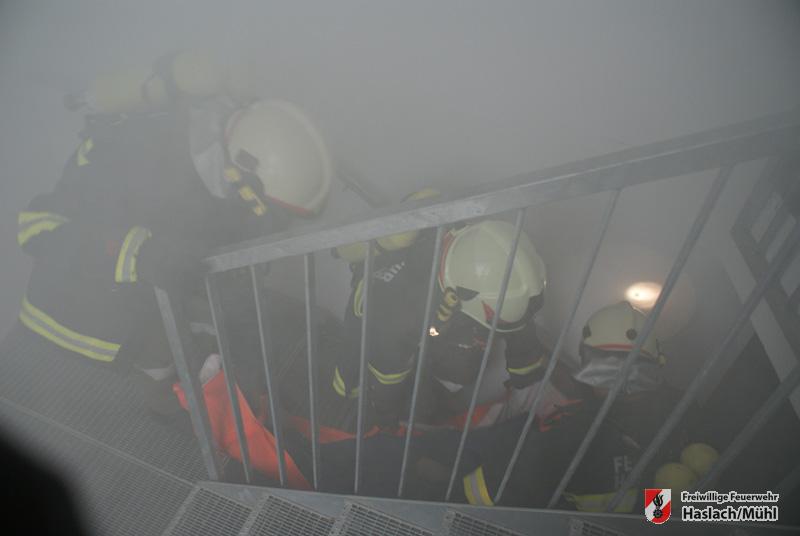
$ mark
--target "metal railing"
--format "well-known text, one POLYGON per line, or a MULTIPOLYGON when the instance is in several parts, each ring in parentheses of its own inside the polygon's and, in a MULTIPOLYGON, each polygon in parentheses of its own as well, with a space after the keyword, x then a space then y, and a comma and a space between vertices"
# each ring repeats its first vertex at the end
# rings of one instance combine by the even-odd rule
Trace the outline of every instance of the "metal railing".
MULTIPOLYGON (((317 397, 317 354, 314 312, 316 299, 315 252, 362 241, 368 244, 363 273, 372 274, 374 240, 391 234, 435 227, 435 245, 422 325, 397 495, 402 497, 407 477, 409 453, 413 445, 416 406, 427 350, 427 335, 431 317, 443 234, 449 224, 516 211, 516 233, 499 292, 497 310, 501 310, 524 220, 525 210, 533 205, 601 192, 610 192, 591 251, 567 317, 550 356, 542 384, 535 397, 493 502, 499 502, 521 453, 546 387, 555 369, 605 237, 621 191, 627 187, 660 179, 715 169, 719 171, 683 243, 656 302, 625 361, 624 365, 548 504, 551 508, 569 483, 615 401, 637 356, 656 322, 725 185, 738 164, 766 158, 775 158, 797 151, 800 134, 800 114, 793 112, 738 124, 568 164, 469 189, 461 194, 424 200, 372 211, 364 217, 336 224, 321 224, 239 244, 219 251, 206 260, 209 270, 207 287, 247 482, 252 481, 252 469, 239 407, 225 323, 215 274, 237 268, 250 268, 273 429, 279 453, 279 480, 283 487, 287 481, 280 407, 273 369, 274 358, 266 311, 269 304, 257 287, 257 270, 278 259, 303 255, 305 271, 306 332, 313 485, 317 490, 324 475, 320 466, 317 397)), ((627 489, 634 487, 651 459, 670 434, 764 296, 794 258, 800 238, 800 223, 794 229, 757 279, 757 283, 715 351, 711 353, 678 404, 644 452, 607 510, 615 508, 627 489)), ((162 289, 156 291, 179 375, 210 479, 221 478, 197 373, 185 357, 191 350, 191 338, 181 309, 162 289)), ((699 486, 705 486, 723 471, 800 382, 800 369, 795 368, 726 450, 699 486)), ((499 314, 494 316, 444 498, 449 501, 460 464, 480 386, 494 342, 499 314)), ((359 386, 364 386, 370 345, 371 277, 364 277, 359 373, 359 386)), ((362 454, 368 389, 359 388, 353 492, 360 493, 362 454)))
MULTIPOLYGON (((751 272, 758 277, 768 269, 775 244, 779 242, 780 235, 800 220, 800 153, 772 159, 757 183, 752 198, 736 219, 731 232, 732 237, 751 272)), ((800 355, 800 331, 797 327, 800 322, 800 285, 789 295, 781 285, 773 285, 766 290, 765 299, 769 305, 773 315, 795 353, 800 355)))

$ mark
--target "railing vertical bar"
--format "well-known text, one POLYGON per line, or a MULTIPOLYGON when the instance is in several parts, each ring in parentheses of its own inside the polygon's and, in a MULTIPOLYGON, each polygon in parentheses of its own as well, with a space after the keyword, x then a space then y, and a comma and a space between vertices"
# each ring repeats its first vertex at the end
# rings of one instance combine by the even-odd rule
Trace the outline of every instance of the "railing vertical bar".
POLYGON ((315 353, 316 355, 316 331, 314 310, 316 306, 316 275, 314 253, 304 254, 305 289, 306 335, 307 359, 309 394, 309 413, 311 433, 312 462, 313 485, 315 490, 319 489, 321 474, 319 444, 319 429, 317 419, 317 375, 315 353))
POLYGON ((625 490, 632 488, 663 444, 678 424, 685 413, 696 398, 718 363, 723 360, 730 348, 769 288, 783 272, 793 257, 793 253, 800 242, 800 225, 798 225, 792 235, 784 242, 773 261, 758 281, 741 307, 737 316, 719 345, 708 357, 673 410, 660 427, 653 439, 645 450, 608 506, 606 511, 612 511, 624 497, 625 490))
POLYGON ((416 369, 413 386, 409 416, 407 427, 397 495, 401 498, 404 488, 408 459, 413 431, 415 423, 416 405, 423 372, 432 314, 438 268, 441 257, 441 245, 444 227, 439 225, 436 230, 434 246, 434 253, 431 265, 431 270, 419 346, 416 369))
POLYGON ((694 488, 699 491, 703 491, 720 476, 725 469, 732 463, 741 452, 754 438, 757 433, 769 420, 798 386, 800 382, 800 365, 796 365, 790 374, 784 379, 761 407, 756 412, 711 468, 708 473, 699 480, 694 488))
POLYGON ((359 370, 358 393, 357 422, 354 482, 354 493, 358 494, 360 489, 361 473, 361 459, 363 443, 366 398, 367 394, 366 371, 369 337, 370 291, 373 268, 374 241, 370 240, 367 244, 367 249, 364 261, 364 268, 362 298, 362 317, 359 370))
POLYGON ((622 388, 635 360, 638 356, 645 341, 651 333, 659 316, 677 281, 724 187, 732 173, 732 166, 726 166, 720 170, 703 202, 665 281, 662 289, 652 311, 647 317, 622 368, 586 434, 549 502, 547 507, 552 508, 564 492, 589 448, 622 388))
POLYGON ((621 190, 614 190, 602 216, 599 230, 588 262, 583 273, 568 317, 562 328, 549 360, 547 367, 522 430, 514 450, 496 493, 493 502, 499 504, 508 481, 524 445, 526 439, 535 418, 536 413, 560 357, 562 348, 565 341, 567 333, 571 327, 593 269, 620 195, 621 190))
POLYGON ((449 501, 458 472, 461 459, 477 402, 478 393, 492 349, 498 323, 502 310, 508 286, 511 276, 518 246, 522 231, 526 208, 516 210, 515 235, 508 257, 498 296, 498 300, 492 320, 490 330, 478 374, 475 383, 473 391, 452 470, 444 501, 449 501))
POLYGON ((194 355, 190 336, 187 330, 181 330, 180 326, 188 326, 188 322, 179 308, 180 304, 173 308, 169 295, 161 288, 155 287, 155 293, 178 376, 185 395, 193 428, 199 443, 201 454, 210 480, 220 480, 222 474, 220 461, 213 443, 213 439, 202 389, 197 372, 197 367, 191 367, 187 359, 187 354, 194 355))
POLYGON ((272 428, 276 441, 276 448, 278 452, 278 465, 279 481, 282 487, 286 485, 286 471, 282 437, 282 423, 280 419, 279 394, 273 381, 270 364, 270 359, 274 349, 271 330, 269 323, 268 304, 259 290, 256 265, 250 265, 250 272, 259 330, 260 344, 265 376, 272 428))
POLYGON ((209 275, 206 279, 206 287, 211 309, 212 320, 217 334, 218 349, 225 379, 228 394, 234 417, 237 440, 239 445, 246 482, 250 483, 252 479, 252 472, 249 454, 249 449, 246 438, 236 384, 233 365, 231 359, 224 318, 219 295, 214 275, 209 275))

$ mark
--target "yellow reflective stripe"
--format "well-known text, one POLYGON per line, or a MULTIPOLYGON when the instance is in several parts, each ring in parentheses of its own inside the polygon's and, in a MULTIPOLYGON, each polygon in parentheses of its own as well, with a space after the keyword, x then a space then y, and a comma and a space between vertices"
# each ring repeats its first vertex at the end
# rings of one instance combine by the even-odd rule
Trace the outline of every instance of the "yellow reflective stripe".
POLYGON ((23 303, 23 308, 20 312, 19 317, 22 323, 31 330, 48 340, 61 347, 99 361, 109 362, 114 360, 119 349, 118 345, 79 334, 59 324, 46 314, 34 307, 25 299, 23 303))
POLYGON ((339 396, 346 397, 346 393, 343 387, 337 384, 335 380, 334 379, 333 386, 333 387, 335 391, 339 396))
POLYGON ((241 175, 236 167, 226 167, 224 170, 224 177, 227 182, 231 183, 235 183, 241 181, 241 175))
POLYGON ((67 218, 55 213, 47 212, 41 212, 23 211, 18 214, 18 224, 20 225, 31 222, 36 220, 45 219, 59 220, 63 222, 67 222, 67 218))
POLYGON ((263 215, 267 209, 263 202, 256 192, 249 186, 245 185, 238 189, 240 197, 251 205, 251 210, 258 215, 263 215))
POLYGON ((524 375, 528 374, 541 367, 544 361, 544 357, 540 357, 537 361, 530 365, 524 367, 514 368, 507 368, 507 371, 512 374, 520 375, 524 375))
POLYGON ((58 323, 51 317, 31 304, 26 297, 23 301, 23 311, 40 320, 54 329, 59 333, 66 337, 100 349, 116 353, 120 349, 120 345, 115 343, 105 341, 78 333, 58 323))
POLYGON ((441 322, 445 322, 449 321, 453 314, 453 311, 440 304, 437 310, 437 317, 441 322))
POLYGON ((445 291, 442 300, 437 309, 437 317, 441 322, 445 322, 449 321, 453 314, 455 307, 459 304, 460 300, 455 292, 452 288, 448 287, 445 291))
POLYGON ((463 484, 466 497, 468 501, 471 505, 488 506, 493 506, 494 504, 489 494, 484 475, 483 468, 481 465, 478 469, 463 478, 463 484))
POLYGON ((243 200, 247 201, 251 201, 258 198, 255 193, 250 186, 244 186, 238 190, 240 195, 243 200))
POLYGON ((17 239, 20 246, 24 245, 29 239, 45 231, 52 231, 69 220, 58 214, 47 212, 22 211, 18 215, 18 232, 17 239))
POLYGON ((359 392, 358 387, 354 388, 350 390, 349 395, 348 393, 343 379, 337 366, 334 372, 333 387, 337 394, 343 397, 354 398, 358 396, 359 392))
POLYGON ((464 492, 469 504, 474 505, 479 505, 472 490, 472 483, 470 479, 472 475, 469 475, 463 478, 463 484, 464 492))
POLYGON ((353 307, 355 316, 359 318, 363 316, 363 289, 364 279, 362 278, 358 284, 355 291, 353 302, 353 307))
POLYGON ((45 231, 51 231, 61 226, 67 220, 60 220, 45 219, 28 224, 18 232, 17 240, 19 245, 22 246, 33 237, 45 231))
POLYGON ((346 394, 345 384, 337 366, 334 373, 333 386, 334 390, 341 396, 345 398, 346 394))
POLYGON ((88 153, 93 147, 93 141, 90 137, 81 144, 78 150, 76 160, 78 166, 84 166, 89 164, 90 162, 87 157, 88 153))
POLYGON ((105 354, 101 354, 75 345, 55 335, 38 324, 29 316, 25 313, 21 311, 19 317, 22 323, 31 330, 48 340, 61 347, 93 359, 108 362, 113 361, 115 356, 110 356, 105 354))
POLYGON ((152 236, 151 232, 144 227, 135 226, 130 229, 125 238, 119 254, 117 260, 115 271, 115 282, 136 282, 138 278, 136 270, 136 260, 138 252, 141 246, 146 240, 152 236))
MULTIPOLYGON (((616 492, 601 494, 588 494, 580 495, 569 493, 563 494, 567 500, 575 505, 576 510, 588 512, 604 512, 611 501, 616 494, 616 492)), ((623 513, 627 513, 632 512, 636 502, 637 495, 633 489, 629 489, 625 494, 621 502, 614 510, 614 512, 623 513)))
POLYGON ((388 385, 400 384, 410 373, 411 369, 397 373, 382 373, 371 364, 367 363, 368 367, 370 371, 381 384, 388 385))

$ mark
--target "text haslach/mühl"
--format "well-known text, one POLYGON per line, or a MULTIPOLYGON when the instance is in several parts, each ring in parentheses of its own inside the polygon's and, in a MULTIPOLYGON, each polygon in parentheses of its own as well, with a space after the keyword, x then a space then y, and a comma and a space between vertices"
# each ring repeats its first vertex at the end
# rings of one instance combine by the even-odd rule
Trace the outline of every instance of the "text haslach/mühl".
POLYGON ((689 505, 681 507, 681 517, 683 521, 723 521, 746 522, 766 521, 773 522, 778 521, 779 515, 779 510, 777 505, 744 505, 738 506, 728 505, 722 508, 716 507, 709 505, 702 507, 689 505))

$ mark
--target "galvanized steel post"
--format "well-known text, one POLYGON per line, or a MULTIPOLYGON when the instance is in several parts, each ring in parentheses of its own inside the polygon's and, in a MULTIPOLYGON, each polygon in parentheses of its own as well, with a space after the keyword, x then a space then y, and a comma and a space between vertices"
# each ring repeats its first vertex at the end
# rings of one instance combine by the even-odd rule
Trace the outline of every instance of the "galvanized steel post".
POLYGON ((364 261, 363 289, 362 294, 362 316, 359 369, 357 426, 354 481, 354 493, 358 495, 360 488, 361 476, 361 454, 362 456, 366 398, 367 394, 366 373, 369 345, 369 339, 370 292, 372 275, 372 265, 374 250, 374 241, 370 240, 367 244, 367 249, 364 261))
POLYGON ((173 307, 170 297, 163 289, 155 287, 155 292, 162 319, 180 383, 185 395, 194 432, 198 440, 201 453, 210 480, 220 480, 222 473, 220 461, 214 444, 202 387, 197 372, 197 367, 192 367, 186 354, 194 354, 194 349, 187 328, 189 324, 180 307, 173 307))
POLYGON ((217 335, 218 348, 227 390, 234 418, 237 440, 239 445, 246 483, 250 483, 252 479, 252 472, 248 445, 244 428, 241 408, 239 402, 233 364, 231 360, 224 315, 218 291, 215 282, 211 280, 216 276, 212 274, 206 278, 206 286, 211 309, 212 319, 217 335))
POLYGON ((283 448, 283 440, 281 413, 279 402, 279 394, 273 379, 270 363, 270 359, 273 349, 268 310, 269 305, 259 290, 256 265, 250 265, 250 272, 257 317, 262 358, 263 361, 272 428, 276 441, 276 447, 278 454, 278 465, 279 479, 281 486, 286 486, 286 475, 285 454, 283 448))
POLYGON ((308 381, 309 389, 309 411, 311 434, 313 485, 315 490, 319 489, 321 474, 319 445, 319 428, 317 420, 317 386, 316 361, 315 357, 316 351, 316 331, 314 310, 316 306, 316 275, 314 259, 314 253, 309 253, 304 256, 305 290, 306 334, 308 381))
POLYGON ((493 500, 495 504, 499 503, 514 467, 522 450, 539 406, 561 354, 561 350, 566 339, 566 335, 572 324, 594 266, 620 194, 620 190, 616 190, 612 194, 603 214, 600 227, 594 246, 578 287, 569 315, 562 328, 544 374, 525 423, 500 484, 493 500))
POLYGON ((441 245, 444 228, 440 226, 436 230, 436 235, 434 245, 434 250, 429 281, 418 352, 416 369, 412 393, 408 424, 407 425, 403 455, 400 472, 400 479, 398 487, 398 497, 402 496, 405 480, 411 440, 415 423, 416 405, 425 362, 433 305, 438 268, 441 257, 441 245))
POLYGON ((525 209, 518 209, 516 214, 515 235, 508 257, 503 278, 501 282, 495 313, 492 317, 490 330, 478 374, 476 380, 465 421, 445 497, 445 501, 449 501, 458 471, 466 441, 477 402, 477 398, 479 390, 492 348, 497 329, 497 325, 501 314, 516 255, 524 221, 525 209))

